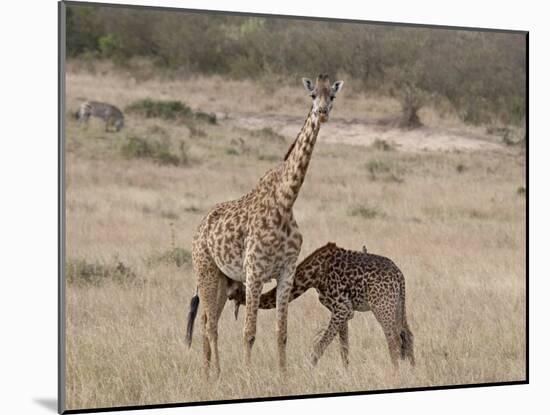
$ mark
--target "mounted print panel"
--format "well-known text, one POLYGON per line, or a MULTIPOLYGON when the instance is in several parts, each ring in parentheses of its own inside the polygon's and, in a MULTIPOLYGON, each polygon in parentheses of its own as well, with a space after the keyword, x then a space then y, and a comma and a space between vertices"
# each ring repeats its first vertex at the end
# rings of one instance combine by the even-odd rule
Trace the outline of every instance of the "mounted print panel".
POLYGON ((60 2, 61 237, 60 314, 60 412, 211 403, 521 383, 527 383, 527 121, 527 32, 474 29, 68 2, 60 2))

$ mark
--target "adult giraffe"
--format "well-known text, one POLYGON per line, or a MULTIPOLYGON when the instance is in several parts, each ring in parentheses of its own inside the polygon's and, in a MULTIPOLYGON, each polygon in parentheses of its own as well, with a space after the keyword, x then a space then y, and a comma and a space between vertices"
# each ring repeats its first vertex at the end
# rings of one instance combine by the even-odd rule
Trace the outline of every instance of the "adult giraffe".
POLYGON ((302 238, 293 215, 293 207, 304 180, 321 124, 327 121, 336 95, 342 89, 343 81, 338 81, 331 85, 327 74, 320 74, 314 83, 305 77, 302 82, 312 99, 312 105, 304 124, 281 164, 265 173, 255 188, 239 199, 216 205, 201 222, 193 238, 192 251, 193 267, 198 279, 198 293, 192 298, 187 330, 187 343, 191 345, 192 331, 200 297, 205 305, 202 316, 204 369, 207 376, 212 358, 217 377, 220 371, 217 341, 218 321, 227 298, 228 279, 246 283, 246 304, 244 334, 245 362, 250 365, 252 348, 255 338, 258 307, 263 284, 274 278, 277 280, 276 309, 279 367, 284 371, 286 364, 287 317, 288 304, 298 257, 301 249, 302 238))

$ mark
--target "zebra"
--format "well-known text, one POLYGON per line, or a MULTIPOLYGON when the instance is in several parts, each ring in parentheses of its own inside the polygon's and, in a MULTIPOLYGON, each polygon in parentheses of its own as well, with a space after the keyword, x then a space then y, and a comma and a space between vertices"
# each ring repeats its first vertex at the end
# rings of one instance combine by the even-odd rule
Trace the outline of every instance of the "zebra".
POLYGON ((105 121, 105 131, 109 131, 109 125, 113 124, 117 132, 124 126, 124 115, 118 108, 111 104, 93 101, 86 101, 81 104, 79 110, 75 113, 75 117, 79 122, 81 124, 87 124, 90 117, 93 116, 101 119, 105 121))

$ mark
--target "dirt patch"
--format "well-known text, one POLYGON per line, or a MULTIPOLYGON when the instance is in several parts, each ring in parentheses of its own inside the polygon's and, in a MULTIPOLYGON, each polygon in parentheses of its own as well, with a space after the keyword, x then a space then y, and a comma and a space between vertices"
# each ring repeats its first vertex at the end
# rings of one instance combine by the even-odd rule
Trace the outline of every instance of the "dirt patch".
MULTIPOLYGON (((355 120, 347 120, 335 117, 323 126, 318 139, 325 143, 342 143, 351 145, 370 146, 377 140, 383 140, 391 144, 397 149, 410 152, 433 151, 482 151, 503 150, 504 146, 496 140, 493 136, 450 128, 436 128, 427 126, 413 130, 403 130, 398 128, 378 125, 378 123, 355 120)), ((220 114, 220 118, 225 118, 228 123, 238 127, 253 130, 269 127, 279 134, 292 139, 302 127, 304 119, 300 118, 277 115, 259 116, 255 114, 234 114, 229 117, 225 114, 220 114)))

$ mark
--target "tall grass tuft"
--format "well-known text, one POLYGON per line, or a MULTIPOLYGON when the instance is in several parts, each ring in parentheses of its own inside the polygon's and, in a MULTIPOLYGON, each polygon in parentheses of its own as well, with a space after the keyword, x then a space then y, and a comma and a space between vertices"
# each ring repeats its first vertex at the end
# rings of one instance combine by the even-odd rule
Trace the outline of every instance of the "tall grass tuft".
POLYGON ((172 152, 170 141, 166 138, 159 140, 153 139, 149 140, 142 137, 134 136, 129 136, 121 147, 121 152, 124 157, 128 159, 139 158, 144 158, 153 160, 164 165, 173 165, 175 166, 188 164, 189 160, 187 153, 187 150, 183 141, 179 150, 180 154, 178 155, 172 152))
POLYGON ((171 120, 182 117, 188 117, 192 116, 192 109, 180 101, 172 100, 162 101, 158 101, 146 98, 134 102, 126 107, 126 112, 136 114, 146 118, 158 118, 171 120))
POLYGON ((68 284, 99 286, 103 285, 105 282, 110 281, 120 284, 135 284, 138 280, 137 276, 131 267, 120 261, 110 264, 106 264, 98 262, 90 262, 85 259, 69 259, 66 264, 66 280, 68 284))

